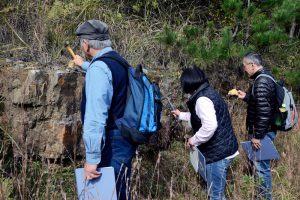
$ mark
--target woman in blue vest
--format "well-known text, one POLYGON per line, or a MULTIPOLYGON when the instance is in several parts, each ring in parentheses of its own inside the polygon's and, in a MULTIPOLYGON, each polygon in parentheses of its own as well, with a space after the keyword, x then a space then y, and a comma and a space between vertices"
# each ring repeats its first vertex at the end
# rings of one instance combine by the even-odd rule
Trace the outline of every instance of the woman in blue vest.
POLYGON ((231 120, 227 105, 220 95, 211 87, 204 73, 201 69, 194 65, 190 68, 186 68, 183 72, 180 79, 183 92, 191 95, 187 103, 190 112, 182 112, 177 109, 173 112, 174 115, 179 117, 179 120, 190 121, 195 135, 188 140, 188 145, 191 149, 198 148, 204 156, 206 160, 206 167, 207 189, 210 200, 221 200, 225 199, 225 194, 224 194, 226 182, 227 169, 228 169, 234 157, 238 155, 238 143, 232 127, 231 120))

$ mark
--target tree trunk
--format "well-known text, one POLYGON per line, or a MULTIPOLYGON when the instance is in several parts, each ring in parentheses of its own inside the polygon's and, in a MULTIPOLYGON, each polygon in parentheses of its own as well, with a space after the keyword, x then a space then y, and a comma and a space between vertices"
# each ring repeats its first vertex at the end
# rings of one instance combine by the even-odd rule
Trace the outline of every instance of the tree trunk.
MULTIPOLYGON (((248 17, 248 21, 246 29, 246 42, 250 36, 250 24, 249 15, 248 17)), ((247 7, 248 10, 250 6, 250 0, 248 0, 247 7)))
POLYGON ((294 36, 294 34, 296 26, 296 22, 295 17, 293 17, 292 24, 289 35, 289 38, 293 38, 294 36))

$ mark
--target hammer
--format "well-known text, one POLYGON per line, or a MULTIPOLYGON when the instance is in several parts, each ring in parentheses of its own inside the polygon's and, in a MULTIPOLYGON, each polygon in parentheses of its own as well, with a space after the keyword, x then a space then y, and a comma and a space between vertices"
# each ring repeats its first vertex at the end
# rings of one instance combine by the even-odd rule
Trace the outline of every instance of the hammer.
POLYGON ((75 58, 75 54, 73 50, 71 48, 68 41, 66 41, 65 44, 65 46, 73 58, 74 60, 75 58))

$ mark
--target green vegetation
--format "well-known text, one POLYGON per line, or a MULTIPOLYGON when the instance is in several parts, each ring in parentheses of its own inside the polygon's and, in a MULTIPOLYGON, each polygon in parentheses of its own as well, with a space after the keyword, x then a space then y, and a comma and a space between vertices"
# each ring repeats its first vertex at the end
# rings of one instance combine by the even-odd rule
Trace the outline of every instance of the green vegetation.
POLYGON ((184 53, 188 55, 191 61, 205 68, 214 66, 227 67, 229 62, 237 67, 239 64, 239 60, 246 52, 253 51, 260 52, 263 56, 275 70, 273 70, 278 77, 285 77, 287 83, 295 88, 299 89, 300 83, 300 69, 299 60, 300 56, 299 47, 300 43, 299 32, 299 28, 296 27, 300 20, 300 2, 291 0, 273 1, 265 1, 263 3, 252 2, 245 6, 242 0, 224 0, 220 7, 216 7, 217 13, 222 13, 221 17, 217 17, 203 24, 187 25, 178 29, 165 28, 163 32, 158 35, 158 40, 167 45, 181 49, 184 53))

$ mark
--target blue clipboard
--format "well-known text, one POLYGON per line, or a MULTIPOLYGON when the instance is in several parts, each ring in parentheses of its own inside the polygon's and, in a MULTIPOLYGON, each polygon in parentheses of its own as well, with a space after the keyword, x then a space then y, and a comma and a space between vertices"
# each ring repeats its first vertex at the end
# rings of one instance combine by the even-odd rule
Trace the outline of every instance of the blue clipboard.
POLYGON ((194 150, 191 150, 190 153, 190 161, 193 167, 197 174, 198 172, 202 178, 206 181, 207 181, 206 174, 206 160, 202 153, 200 152, 198 148, 194 148, 194 150))
POLYGON ((264 138, 260 140, 261 144, 261 148, 257 150, 254 148, 251 141, 247 141, 241 142, 242 147, 245 152, 250 160, 253 161, 272 160, 278 160, 279 158, 279 154, 276 148, 271 139, 267 136, 264 137, 264 138))
POLYGON ((75 170, 76 184, 78 195, 78 199, 81 200, 90 200, 88 199, 97 200, 117 200, 116 188, 115 181, 114 168, 112 167, 105 167, 101 168, 98 168, 97 171, 101 172, 101 174, 100 178, 98 178, 91 180, 85 180, 84 173, 84 169, 82 168, 78 168, 75 170))

